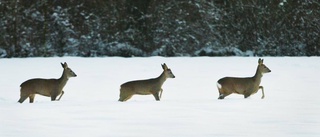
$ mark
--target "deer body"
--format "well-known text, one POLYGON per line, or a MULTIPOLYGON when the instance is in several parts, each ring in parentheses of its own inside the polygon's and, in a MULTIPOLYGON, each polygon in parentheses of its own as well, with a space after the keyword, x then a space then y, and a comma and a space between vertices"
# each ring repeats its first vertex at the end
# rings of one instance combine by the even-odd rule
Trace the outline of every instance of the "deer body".
POLYGON ((170 69, 169 70, 165 64, 162 66, 164 70, 160 76, 156 78, 143 80, 139 80, 127 82, 121 85, 120 90, 120 96, 119 101, 124 102, 122 101, 126 101, 136 94, 141 95, 148 95, 152 94, 158 102, 160 100, 162 92, 163 91, 161 87, 168 77, 169 78, 175 78, 175 77, 170 69))
POLYGON ((39 94, 44 96, 51 97, 51 100, 54 101, 56 100, 56 97, 60 95, 60 96, 58 99, 59 101, 64 93, 63 89, 67 82, 70 77, 76 77, 77 75, 69 68, 68 67, 66 63, 62 64, 61 62, 62 67, 64 68, 62 76, 58 79, 43 79, 37 78, 28 80, 24 82, 20 85, 21 89, 20 90, 20 98, 18 102, 21 103, 22 103, 29 97, 30 104, 31 103, 33 103, 35 95, 35 94, 39 94))
POLYGON ((264 91, 263 86, 260 86, 261 80, 262 77, 264 73, 268 73, 272 71, 271 70, 263 64, 263 60, 259 59, 258 64, 259 62, 255 75, 252 77, 239 78, 237 77, 225 77, 218 80, 217 85, 219 92, 219 98, 217 99, 223 99, 227 96, 233 93, 242 94, 246 98, 253 94, 257 93, 259 89, 262 89, 262 100, 264 97, 264 91))

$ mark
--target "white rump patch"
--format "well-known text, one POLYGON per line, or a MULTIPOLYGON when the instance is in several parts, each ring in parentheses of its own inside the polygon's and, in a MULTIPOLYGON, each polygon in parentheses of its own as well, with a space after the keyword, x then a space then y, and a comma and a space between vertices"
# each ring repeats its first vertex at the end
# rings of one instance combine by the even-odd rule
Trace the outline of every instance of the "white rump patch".
POLYGON ((222 85, 221 84, 217 82, 216 84, 219 89, 223 88, 222 87, 222 85))

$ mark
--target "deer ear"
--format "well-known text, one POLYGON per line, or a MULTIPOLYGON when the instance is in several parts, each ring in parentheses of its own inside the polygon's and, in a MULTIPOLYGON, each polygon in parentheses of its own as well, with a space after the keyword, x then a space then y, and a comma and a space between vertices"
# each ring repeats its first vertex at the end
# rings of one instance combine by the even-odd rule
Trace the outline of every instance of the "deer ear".
POLYGON ((168 69, 165 63, 163 65, 162 63, 162 67, 165 71, 166 70, 168 69))
POLYGON ((62 62, 61 64, 63 68, 67 68, 68 66, 66 62, 63 64, 62 62))
POLYGON ((258 63, 260 64, 258 65, 263 64, 263 59, 259 58, 258 63))

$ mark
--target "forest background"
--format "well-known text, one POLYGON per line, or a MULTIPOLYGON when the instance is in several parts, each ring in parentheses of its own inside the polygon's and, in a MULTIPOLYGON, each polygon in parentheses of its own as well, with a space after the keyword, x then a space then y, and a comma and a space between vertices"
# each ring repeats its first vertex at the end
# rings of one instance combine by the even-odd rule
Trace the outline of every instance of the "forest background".
POLYGON ((197 0, 0 0, 0 58, 23 57, 81 56, 86 57, 109 56, 120 56, 125 57, 140 56, 144 57, 149 56, 267 56, 320 56, 320 50, 320 2, 315 0, 197 0))

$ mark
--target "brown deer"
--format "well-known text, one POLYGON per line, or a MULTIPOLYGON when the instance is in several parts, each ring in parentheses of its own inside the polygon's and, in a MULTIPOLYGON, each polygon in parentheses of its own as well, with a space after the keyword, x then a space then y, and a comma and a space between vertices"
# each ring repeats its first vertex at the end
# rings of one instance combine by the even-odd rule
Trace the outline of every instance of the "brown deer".
POLYGON ((264 73, 268 73, 272 71, 269 68, 263 64, 263 59, 261 59, 259 58, 258 62, 258 66, 255 75, 252 77, 241 78, 235 77, 225 77, 218 80, 217 85, 219 92, 219 98, 217 99, 223 99, 227 96, 233 93, 241 94, 245 96, 243 97, 246 98, 253 94, 258 93, 256 92, 260 89, 262 89, 262 100, 264 97, 264 90, 263 86, 260 86, 261 80, 262 77, 264 73))
POLYGON ((29 97, 30 104, 31 103, 35 102, 34 101, 35 94, 39 94, 44 96, 51 97, 51 101, 55 101, 57 96, 61 95, 60 96, 57 101, 59 101, 64 93, 63 89, 67 82, 70 77, 76 77, 77 75, 68 67, 67 63, 61 63, 61 64, 63 68, 63 72, 62 76, 58 79, 39 79, 41 78, 31 79, 24 82, 20 85, 21 89, 20 90, 20 98, 18 102, 21 103, 22 103, 29 97))
POLYGON ((143 80, 130 81, 125 83, 121 85, 120 92, 120 96, 119 101, 123 102, 126 101, 136 94, 141 95, 148 95, 152 94, 154 96, 155 100, 160 101, 161 95, 163 90, 161 88, 163 84, 166 80, 168 78, 175 78, 175 77, 171 70, 165 64, 162 65, 163 70, 162 74, 159 77, 151 79, 143 80))

